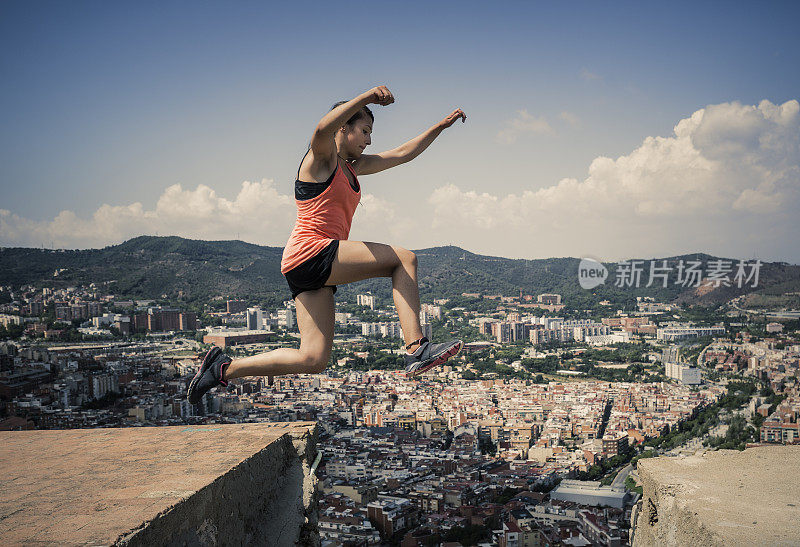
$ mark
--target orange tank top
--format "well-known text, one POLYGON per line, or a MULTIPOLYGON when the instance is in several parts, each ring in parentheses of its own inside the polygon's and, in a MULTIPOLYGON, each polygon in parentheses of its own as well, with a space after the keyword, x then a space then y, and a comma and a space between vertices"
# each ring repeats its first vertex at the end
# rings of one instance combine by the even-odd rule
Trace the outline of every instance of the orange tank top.
POLYGON ((297 215, 295 224, 283 252, 281 263, 281 273, 284 274, 320 252, 334 240, 348 240, 353 216, 361 196, 360 187, 354 171, 348 163, 344 162, 351 172, 358 190, 353 189, 337 157, 337 164, 330 183, 321 194, 309 199, 296 199, 297 215))

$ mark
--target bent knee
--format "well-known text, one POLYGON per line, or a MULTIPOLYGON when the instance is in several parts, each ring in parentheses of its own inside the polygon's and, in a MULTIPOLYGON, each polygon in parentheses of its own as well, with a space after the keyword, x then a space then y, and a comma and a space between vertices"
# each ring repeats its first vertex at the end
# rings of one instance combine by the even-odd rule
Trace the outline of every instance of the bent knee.
POLYGON ((395 250, 400 261, 405 265, 411 266, 415 269, 417 266, 417 257, 415 253, 407 249, 400 247, 394 247, 395 250))
POLYGON ((320 373, 324 371, 327 366, 329 358, 329 353, 315 352, 311 352, 303 354, 303 365, 306 370, 311 373, 320 373))

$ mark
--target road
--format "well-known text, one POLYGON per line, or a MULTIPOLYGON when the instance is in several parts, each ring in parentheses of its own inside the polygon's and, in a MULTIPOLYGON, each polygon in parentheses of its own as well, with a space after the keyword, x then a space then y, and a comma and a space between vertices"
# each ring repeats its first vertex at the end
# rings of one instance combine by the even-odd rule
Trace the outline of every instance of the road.
POLYGON ((624 486, 625 481, 627 477, 633 469, 633 465, 629 463, 623 468, 617 474, 611 485, 613 487, 620 487, 624 486))
POLYGON ((706 347, 702 349, 700 353, 698 355, 696 362, 698 368, 700 368, 704 367, 704 356, 706 352, 710 347, 714 345, 715 342, 712 340, 706 347))

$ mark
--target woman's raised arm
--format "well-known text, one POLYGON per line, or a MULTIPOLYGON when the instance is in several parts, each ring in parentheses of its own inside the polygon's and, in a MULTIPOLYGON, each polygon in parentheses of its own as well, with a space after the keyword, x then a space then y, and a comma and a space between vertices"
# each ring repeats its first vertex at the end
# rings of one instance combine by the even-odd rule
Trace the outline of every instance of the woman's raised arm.
POLYGON ((354 169, 358 175, 373 174, 410 161, 422 153, 441 133, 445 129, 453 125, 460 118, 464 123, 467 115, 460 109, 455 109, 452 113, 420 135, 393 149, 373 155, 363 155, 356 160, 354 169))
POLYGON ((386 86, 378 86, 333 109, 324 116, 317 125, 311 140, 311 150, 315 157, 325 161, 336 156, 336 148, 334 138, 335 133, 355 114, 366 105, 375 103, 384 106, 394 102, 394 97, 386 86))

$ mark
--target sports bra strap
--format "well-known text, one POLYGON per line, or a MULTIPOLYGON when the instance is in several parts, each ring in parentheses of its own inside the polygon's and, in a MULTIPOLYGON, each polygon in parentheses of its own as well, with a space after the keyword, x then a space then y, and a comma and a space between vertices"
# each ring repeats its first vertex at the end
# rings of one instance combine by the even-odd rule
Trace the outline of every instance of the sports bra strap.
POLYGON ((298 167, 296 179, 297 180, 299 181, 299 172, 302 166, 303 161, 310 151, 310 145, 308 149, 306 152, 301 160, 301 161, 298 167))
MULTIPOLYGON (((343 161, 351 172, 353 177, 353 181, 356 185, 354 188, 353 184, 350 184, 351 188, 356 192, 360 192, 360 183, 354 170, 348 161, 344 160, 343 161)), ((312 183, 304 181, 300 181, 299 176, 299 172, 302 166, 303 161, 310 151, 310 146, 309 146, 298 167, 296 178, 296 182, 299 182, 303 184, 322 184, 317 182, 312 183)), ((326 182, 326 187, 332 180, 339 167, 339 157, 337 153, 336 163, 337 164, 332 173, 326 182)))
POLYGON ((354 182, 356 186, 354 187, 352 183, 350 185, 353 190, 353 191, 358 192, 360 191, 360 183, 354 170, 348 161, 344 160, 343 159, 343 163, 345 163, 350 171, 353 177, 353 181, 351 182, 354 182))

